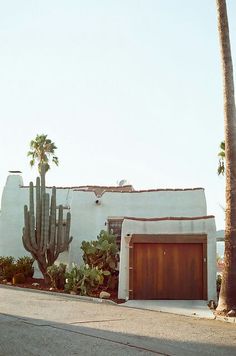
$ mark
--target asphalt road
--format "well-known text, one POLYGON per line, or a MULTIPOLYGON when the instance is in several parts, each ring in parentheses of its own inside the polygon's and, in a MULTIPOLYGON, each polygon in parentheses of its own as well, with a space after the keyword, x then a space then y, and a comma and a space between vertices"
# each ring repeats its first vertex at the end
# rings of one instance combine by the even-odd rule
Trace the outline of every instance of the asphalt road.
POLYGON ((57 356, 84 355, 88 356, 125 355, 178 355, 182 356, 189 355, 236 355, 236 324, 226 323, 214 320, 207 320, 145 310, 134 309, 113 305, 89 302, 59 295, 52 295, 11 288, 0 287, 0 356, 39 356, 57 356))

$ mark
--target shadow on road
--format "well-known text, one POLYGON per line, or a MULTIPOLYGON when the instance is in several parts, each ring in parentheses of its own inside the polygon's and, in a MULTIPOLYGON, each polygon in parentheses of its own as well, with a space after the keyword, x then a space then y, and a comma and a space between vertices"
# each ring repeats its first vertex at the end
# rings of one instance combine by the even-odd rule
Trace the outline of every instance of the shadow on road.
POLYGON ((132 334, 99 329, 99 328, 85 326, 79 322, 71 324, 64 323, 60 323, 53 321, 31 318, 7 314, 0 314, 0 356, 26 356, 37 355, 50 356, 91 355, 125 355, 179 355, 183 356, 188 355, 236 355, 236 347, 218 345, 214 344, 209 341, 205 343, 201 342, 180 341, 164 338, 159 335, 152 337, 143 336, 132 334))

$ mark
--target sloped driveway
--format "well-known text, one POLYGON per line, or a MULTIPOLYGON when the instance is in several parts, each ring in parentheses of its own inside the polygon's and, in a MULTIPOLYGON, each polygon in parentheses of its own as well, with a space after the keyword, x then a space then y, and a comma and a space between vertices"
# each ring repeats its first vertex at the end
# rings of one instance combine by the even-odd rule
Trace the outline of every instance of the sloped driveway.
POLYGON ((145 309, 155 311, 160 311, 168 313, 176 314, 195 317, 210 319, 215 319, 214 313, 210 310, 207 304, 207 301, 201 300, 129 300, 121 305, 123 306, 135 308, 140 309, 145 309))

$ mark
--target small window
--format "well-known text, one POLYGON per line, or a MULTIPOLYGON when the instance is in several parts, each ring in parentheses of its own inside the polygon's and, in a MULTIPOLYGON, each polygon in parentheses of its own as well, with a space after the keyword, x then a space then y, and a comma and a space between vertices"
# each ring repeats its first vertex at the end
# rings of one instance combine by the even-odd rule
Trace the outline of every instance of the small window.
POLYGON ((123 218, 115 218, 113 219, 108 219, 108 232, 114 234, 116 238, 116 242, 120 251, 121 236, 121 232, 123 220, 123 218))

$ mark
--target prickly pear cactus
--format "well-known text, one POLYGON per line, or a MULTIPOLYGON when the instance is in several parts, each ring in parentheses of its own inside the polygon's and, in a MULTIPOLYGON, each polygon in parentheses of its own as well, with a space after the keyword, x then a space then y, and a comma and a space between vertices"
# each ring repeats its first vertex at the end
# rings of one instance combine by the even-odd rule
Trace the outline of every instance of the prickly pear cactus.
POLYGON ((96 266, 100 269, 104 270, 108 270, 112 272, 116 270, 119 261, 118 250, 115 239, 115 236, 103 230, 102 230, 95 241, 82 241, 81 248, 83 252, 83 257, 84 263, 89 265, 91 267, 96 267, 96 266))
POLYGON ((30 252, 34 259, 36 259, 40 270, 45 278, 47 275, 47 267, 51 266, 55 262, 59 255, 59 254, 68 249, 73 237, 69 237, 70 231, 71 214, 67 212, 66 221, 63 221, 63 206, 60 204, 57 214, 56 199, 56 188, 52 187, 51 202, 50 201, 50 195, 46 193, 45 180, 45 167, 43 164, 41 172, 41 178, 37 176, 35 192, 34 191, 34 187, 32 182, 30 182, 29 195, 29 209, 27 205, 24 206, 24 224, 22 240, 26 250, 30 252))
POLYGON ((95 241, 83 241, 81 247, 83 251, 83 259, 85 263, 91 268, 97 268, 103 271, 104 279, 104 285, 113 290, 117 289, 118 283, 118 271, 119 251, 115 239, 114 235, 102 230, 95 241), (109 274, 105 273, 109 271, 109 274))

